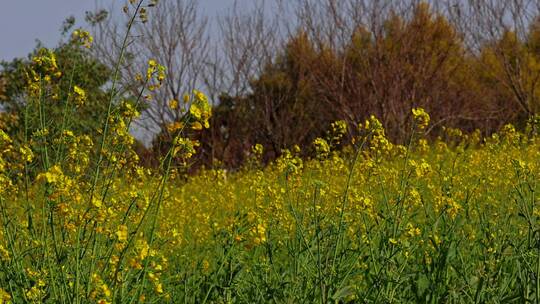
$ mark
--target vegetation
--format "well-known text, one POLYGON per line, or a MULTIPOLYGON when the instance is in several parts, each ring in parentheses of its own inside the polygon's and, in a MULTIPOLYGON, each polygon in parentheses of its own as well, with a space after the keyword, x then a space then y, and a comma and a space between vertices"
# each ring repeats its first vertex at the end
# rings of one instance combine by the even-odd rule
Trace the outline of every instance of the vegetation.
MULTIPOLYGON (((52 50, 38 47, 28 59, 4 63, 0 81, 0 99, 4 107, 0 121, 0 303, 380 303, 540 303, 540 213, 537 188, 540 175, 540 124, 536 88, 538 29, 531 23, 524 37, 510 31, 480 47, 476 53, 466 51, 464 39, 444 16, 433 14, 426 3, 417 4, 409 17, 388 14, 378 36, 359 26, 340 48, 318 41, 306 28, 297 32, 249 84, 249 91, 223 92, 216 105, 201 91, 168 85, 169 68, 152 58, 130 78, 125 65, 138 61, 130 51, 134 31, 141 30, 160 6, 155 0, 130 0, 123 9, 128 19, 114 64, 93 55, 94 37, 82 28, 73 30, 69 41, 52 50), (166 106, 152 150, 144 150, 129 133, 134 123, 166 106), (145 163, 140 156, 153 159, 145 163)), ((104 12, 87 17, 97 25, 107 18, 104 12)), ((186 15, 193 16, 193 6, 187 6, 186 15)))
MULTIPOLYGON (((39 47, 31 54, 29 59, 16 59, 12 62, 3 64, 3 73, 6 84, 4 98, 0 97, 4 111, 0 115, 0 122, 3 130, 13 137, 22 140, 42 127, 41 122, 45 128, 67 128, 79 134, 85 134, 95 140, 98 135, 96 132, 107 113, 107 98, 108 92, 103 88, 111 77, 111 70, 89 55, 86 47, 74 37, 69 42, 61 45, 54 50, 49 50, 39 47), (50 74, 53 70, 58 74, 49 76, 44 83, 35 84, 34 90, 43 90, 43 93, 33 92, 35 98, 40 98, 48 104, 47 117, 40 117, 40 112, 35 110, 28 98, 29 85, 28 80, 32 76, 39 80, 39 74, 47 72, 50 74), (53 60, 50 62, 36 62, 42 58, 53 60), (40 71, 40 69, 54 69, 49 71, 40 71), (28 75, 33 71, 34 75, 28 75)), ((59 132, 55 129, 50 132, 59 132)))
POLYGON ((306 151, 314 139, 323 135, 331 122, 342 119, 353 125, 375 114, 380 119, 390 139, 401 144, 407 141, 411 118, 411 108, 422 107, 431 114, 433 123, 428 130, 430 139, 441 135, 444 126, 462 129, 467 132, 478 130, 487 136, 509 123, 523 128, 528 118, 536 114, 539 103, 537 99, 540 54, 535 49, 539 35, 536 21, 523 31, 527 32, 522 38, 506 27, 502 35, 475 42, 477 49, 468 49, 465 34, 458 31, 442 12, 431 9, 429 5, 422 2, 413 7, 408 18, 391 12, 376 21, 382 24, 380 28, 371 29, 365 24, 356 25, 338 46, 310 31, 308 27, 302 27, 285 41, 282 49, 252 78, 248 93, 222 96, 215 112, 214 123, 202 140, 209 148, 203 163, 212 163, 212 156, 232 168, 243 161, 250 146, 260 142, 265 148, 265 159, 273 159, 280 155, 282 149, 298 145, 306 151), (251 128, 252 121, 257 121, 261 127, 251 128))

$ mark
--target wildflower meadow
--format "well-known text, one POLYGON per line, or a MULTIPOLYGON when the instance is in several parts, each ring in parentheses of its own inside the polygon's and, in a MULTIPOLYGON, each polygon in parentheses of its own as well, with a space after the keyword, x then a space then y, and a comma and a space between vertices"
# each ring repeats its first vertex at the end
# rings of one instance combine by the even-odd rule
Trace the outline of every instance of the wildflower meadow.
MULTIPOLYGON (((149 11, 162 4, 157 1, 129 0, 123 10, 129 18, 117 61, 102 97, 107 101, 97 117, 87 110, 98 97, 88 89, 91 83, 80 80, 78 69, 85 62, 60 62, 58 53, 43 47, 33 54, 23 74, 25 100, 16 118, 18 128, 11 128, 3 119, 0 130, 0 303, 466 303, 540 303, 540 147, 540 116, 532 115, 520 125, 507 124, 491 134, 442 126, 438 136, 430 136, 433 120, 423 107, 411 107, 401 141, 391 139, 377 115, 370 115, 355 123, 340 119, 325 125, 325 133, 315 138, 309 147, 291 146, 269 161, 263 144, 251 145, 242 166, 232 169, 217 164, 189 170, 203 147, 197 136, 209 129, 214 108, 208 96, 199 90, 183 91, 180 98, 168 101, 167 106, 183 115, 166 126, 172 140, 154 166, 143 166, 131 128, 156 91, 163 88, 169 74, 165 63, 152 58, 136 76, 140 91, 129 98, 119 88, 120 64, 125 58, 132 26, 147 23, 149 11), (80 113, 92 118, 87 124, 80 113)), ((93 47, 94 37, 81 27, 69 33, 70 50, 85 52, 93 47)))

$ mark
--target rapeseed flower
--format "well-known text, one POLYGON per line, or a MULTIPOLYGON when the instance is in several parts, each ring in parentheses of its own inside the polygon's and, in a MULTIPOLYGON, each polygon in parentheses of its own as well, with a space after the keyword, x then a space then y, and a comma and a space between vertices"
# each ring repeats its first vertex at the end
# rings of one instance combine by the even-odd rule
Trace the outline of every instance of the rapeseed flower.
POLYGON ((413 117, 416 125, 418 129, 423 130, 428 126, 430 121, 430 117, 425 111, 423 108, 413 108, 412 111, 413 117))

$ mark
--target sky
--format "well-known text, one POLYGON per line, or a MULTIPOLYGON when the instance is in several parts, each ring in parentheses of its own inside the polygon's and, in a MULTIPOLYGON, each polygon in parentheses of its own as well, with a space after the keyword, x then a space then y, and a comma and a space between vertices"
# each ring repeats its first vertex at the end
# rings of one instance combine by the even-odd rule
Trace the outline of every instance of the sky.
MULTIPOLYGON (((24 57, 33 50, 36 45, 36 40, 39 39, 47 47, 54 47, 60 39, 60 29, 64 20, 73 14, 80 23, 84 20, 84 15, 86 11, 93 11, 103 3, 107 7, 113 1, 122 2, 118 0, 77 0, 0 0, 0 61, 4 60, 9 61, 16 57, 24 57)), ((234 0, 199 0, 201 8, 210 16, 214 16, 231 6, 234 0)))

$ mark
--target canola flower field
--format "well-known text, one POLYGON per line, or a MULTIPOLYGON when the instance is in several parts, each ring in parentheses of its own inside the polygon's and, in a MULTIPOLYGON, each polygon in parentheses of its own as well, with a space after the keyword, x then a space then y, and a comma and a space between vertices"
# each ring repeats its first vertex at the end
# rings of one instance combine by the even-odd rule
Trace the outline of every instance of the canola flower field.
MULTIPOLYGON (((299 151, 286 151, 276 162, 264 167, 260 164, 261 146, 255 146, 249 165, 236 173, 218 169, 203 171, 185 180, 174 168, 164 171, 143 169, 127 158, 134 156, 121 150, 108 158, 115 158, 95 182, 80 174, 90 162, 88 137, 63 132, 64 145, 71 145, 62 163, 51 165, 30 183, 25 183, 31 176, 23 169, 41 153, 25 146, 16 149, 5 132, 1 136, 2 159, 0 277, 2 303, 267 303, 388 303, 423 302, 482 303, 537 302, 540 296, 537 277, 540 271, 537 179, 539 173, 540 139, 531 123, 526 134, 518 132, 510 125, 488 138, 449 129, 447 138, 428 143, 421 135, 430 117, 420 109, 414 109, 415 124, 409 146, 395 145, 388 141, 378 120, 372 117, 359 126, 361 134, 355 144, 338 152, 331 149, 348 131, 343 121, 333 124, 327 139, 316 139, 317 158, 304 160, 297 156, 299 151), (9 175, 18 169, 21 180, 9 175)), ((191 153, 180 143, 176 143, 177 153, 191 153)))
MULTIPOLYGON (((170 102, 170 107, 183 107, 184 119, 168 126, 175 139, 157 169, 141 168, 128 128, 139 115, 137 104, 162 84, 167 72, 156 60, 148 61, 148 70, 141 74, 142 90, 135 103, 117 100, 113 81, 106 119, 100 129, 78 134, 70 129, 70 113, 90 102, 82 85, 72 85, 67 95, 57 81, 66 71, 59 70, 54 53, 44 48, 32 58, 32 68, 28 70, 24 130, 17 138, 0 129, 0 303, 442 303, 540 303, 540 213, 537 190, 540 171, 540 118, 532 118, 522 132, 510 124, 495 134, 483 138, 478 131, 467 135, 456 129, 446 129, 443 136, 430 141, 425 136, 431 117, 421 108, 412 109, 410 137, 405 145, 390 143, 380 122, 373 116, 354 126, 339 121, 332 124, 325 138, 318 138, 312 143, 317 156, 309 159, 301 158, 299 149, 285 150, 275 162, 262 165, 263 147, 255 144, 247 164, 235 173, 218 168, 202 170, 191 177, 183 172, 199 145, 185 134, 207 128, 212 111, 207 97, 197 90, 185 95, 183 102, 170 102), (63 106, 62 120, 49 120, 52 102, 63 106), (352 143, 343 147, 343 141, 353 135, 352 143)), ((76 30, 71 37, 83 47, 91 47, 92 38, 87 31, 76 30)), ((140 1, 132 1, 125 11, 139 18, 147 18, 140 1)))

